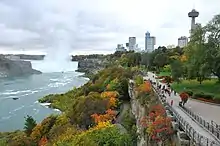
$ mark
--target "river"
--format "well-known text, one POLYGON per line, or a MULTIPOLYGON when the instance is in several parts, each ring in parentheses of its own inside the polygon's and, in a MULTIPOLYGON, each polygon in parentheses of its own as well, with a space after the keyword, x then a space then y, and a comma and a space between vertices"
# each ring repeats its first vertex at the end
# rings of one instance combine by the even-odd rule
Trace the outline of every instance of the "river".
POLYGON ((82 85, 88 81, 86 78, 80 77, 81 73, 74 72, 77 68, 77 62, 69 62, 67 66, 62 66, 61 71, 56 69, 60 67, 54 67, 52 63, 50 67, 42 61, 33 61, 32 64, 33 68, 38 69, 44 72, 44 73, 37 75, 33 75, 26 77, 21 77, 0 79, 0 132, 11 131, 20 129, 21 131, 24 126, 25 116, 29 115, 33 116, 36 121, 39 122, 43 120, 47 116, 53 113, 58 114, 61 112, 58 110, 49 108, 44 105, 37 102, 38 99, 48 94, 55 93, 60 93, 68 91, 74 87, 78 87, 82 85), (17 100, 13 100, 13 98, 18 98, 17 100), (52 68, 52 70, 49 69, 52 68))

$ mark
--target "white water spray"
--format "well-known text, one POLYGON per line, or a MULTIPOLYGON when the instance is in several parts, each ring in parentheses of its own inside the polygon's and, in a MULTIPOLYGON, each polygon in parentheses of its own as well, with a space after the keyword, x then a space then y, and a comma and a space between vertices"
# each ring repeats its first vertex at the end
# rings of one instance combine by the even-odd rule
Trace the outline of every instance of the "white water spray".
POLYGON ((34 68, 43 72, 58 72, 75 71, 77 68, 77 62, 71 62, 71 56, 70 54, 72 49, 70 46, 70 42, 69 40, 70 38, 66 31, 60 30, 53 34, 56 36, 56 40, 59 41, 55 43, 53 47, 47 49, 47 54, 43 62, 36 64, 37 63, 33 62, 33 67, 34 68))

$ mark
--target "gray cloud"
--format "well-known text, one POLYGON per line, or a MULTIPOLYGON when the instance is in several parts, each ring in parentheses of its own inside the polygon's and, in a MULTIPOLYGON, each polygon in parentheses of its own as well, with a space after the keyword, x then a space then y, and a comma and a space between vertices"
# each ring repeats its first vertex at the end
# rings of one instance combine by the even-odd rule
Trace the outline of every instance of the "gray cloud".
MULTIPOLYGON (((144 34, 146 31, 150 31, 152 35, 157 36, 157 45, 163 45, 176 44, 178 36, 189 35, 190 20, 187 16, 187 13, 193 8, 189 4, 190 0, 181 1, 177 0, 167 0, 163 1, 159 0, 152 1, 144 0, 104 0, 106 1, 98 0, 43 0, 0 0, 0 47, 6 47, 16 49, 24 48, 27 49, 44 49, 62 47, 64 45, 69 48, 69 51, 79 52, 108 51, 113 51, 117 44, 118 43, 126 43, 129 36, 136 36, 140 47, 144 47, 144 34)), ((210 0, 213 2, 208 2, 205 0, 194 0, 196 9, 200 11, 200 15, 197 21, 204 24, 213 17, 214 14, 217 14, 220 7, 220 2, 217 0, 210 0)))

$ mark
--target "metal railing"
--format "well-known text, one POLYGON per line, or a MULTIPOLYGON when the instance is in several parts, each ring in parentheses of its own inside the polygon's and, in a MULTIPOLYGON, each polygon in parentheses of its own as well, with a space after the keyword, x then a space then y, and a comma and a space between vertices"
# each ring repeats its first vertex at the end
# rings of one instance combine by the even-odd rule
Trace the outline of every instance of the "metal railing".
POLYGON ((179 113, 168 104, 166 105, 169 107, 170 111, 172 111, 174 116, 175 116, 179 124, 190 138, 192 140, 198 145, 203 146, 219 146, 216 142, 208 139, 208 138, 201 135, 185 120, 182 117, 179 113))
MULTIPOLYGON (((174 114, 173 115, 181 127, 189 137, 192 141, 196 143, 196 145, 201 146, 218 146, 220 145, 216 142, 208 139, 208 138, 201 135, 185 120, 182 117, 176 110, 167 103, 166 102, 166 106, 168 106, 170 111, 174 114)), ((158 96, 161 103, 165 103, 162 101, 162 97, 159 95, 159 91, 153 86, 152 86, 154 90, 154 91, 157 95, 158 96)), ((130 90, 129 94, 133 94, 132 91, 133 89, 131 83, 129 86, 129 90, 130 90)))
POLYGON ((203 127, 211 133, 220 141, 220 126, 216 123, 213 121, 209 122, 205 120, 200 116, 196 114, 187 108, 185 107, 180 107, 188 114, 203 127))
MULTIPOLYGON (((220 145, 216 142, 208 139, 208 138, 201 135, 185 120, 182 117, 174 108, 167 103, 166 102, 166 106, 168 106, 170 111, 171 111, 179 124, 179 126, 181 126, 185 132, 190 138, 192 140, 197 144, 195 145, 204 146, 218 146, 220 145)), ((159 91, 153 86, 154 91, 157 95, 158 96, 160 101, 163 102, 161 99, 163 98, 159 95, 159 91)))

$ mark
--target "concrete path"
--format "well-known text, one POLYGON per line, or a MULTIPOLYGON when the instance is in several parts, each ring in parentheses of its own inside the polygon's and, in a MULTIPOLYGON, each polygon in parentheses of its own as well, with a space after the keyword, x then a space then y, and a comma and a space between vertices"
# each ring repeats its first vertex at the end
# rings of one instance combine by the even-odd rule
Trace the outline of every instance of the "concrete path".
MULTIPOLYGON (((170 105, 171 100, 173 100, 173 107, 181 116, 183 118, 189 123, 190 123, 191 126, 201 135, 209 139, 210 140, 216 141, 214 137, 208 132, 199 125, 189 117, 186 113, 181 110, 183 109, 180 109, 179 105, 180 97, 178 96, 176 96, 173 94, 172 93, 170 98, 168 95, 166 95, 167 99, 167 101, 170 105)), ((144 77, 144 79, 150 79, 154 82, 157 82, 155 78, 154 79, 155 75, 153 73, 149 72, 148 73, 148 77, 144 77)), ((159 84, 166 85, 162 83, 161 83, 159 84)))
POLYGON ((219 125, 220 125, 220 113, 219 115, 220 110, 220 106, 219 106, 208 104, 193 100, 188 100, 188 101, 185 105, 185 107, 189 109, 195 113, 200 116, 207 121, 211 122, 210 121, 212 120, 219 125))
MULTIPOLYGON (((195 100, 188 100, 188 101, 185 105, 185 107, 189 109, 204 119, 208 122, 214 121, 216 124, 220 125, 220 113, 219 115, 220 109, 220 104, 219 106, 217 105, 212 105, 207 103, 203 103, 195 100)), ((154 74, 150 73, 150 74, 155 76, 154 74)))

